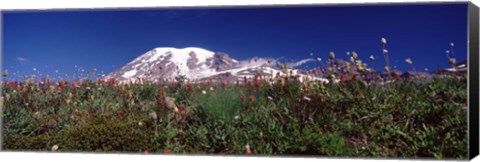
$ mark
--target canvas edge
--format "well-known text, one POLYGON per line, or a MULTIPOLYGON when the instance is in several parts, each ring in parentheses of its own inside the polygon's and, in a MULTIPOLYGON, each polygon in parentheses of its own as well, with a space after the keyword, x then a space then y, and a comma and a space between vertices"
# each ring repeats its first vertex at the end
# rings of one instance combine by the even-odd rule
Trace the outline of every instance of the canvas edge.
MULTIPOLYGON (((3 72, 3 49, 4 51, 3 44, 3 24, 4 26, 3 17, 4 11, 2 10, 0 10, 0 72, 3 72)), ((3 149, 3 121, 2 117, 3 111, 3 105, 4 104, 0 105, 0 151, 4 150, 3 149)), ((3 77, 0 77, 0 85, 0 96, 3 96, 2 91, 3 85, 3 77)))
POLYGON ((45 8, 33 9, 29 8, 5 9, 0 9, 3 13, 18 12, 49 12, 76 11, 96 11, 129 10, 147 10, 170 9, 227 9, 236 8, 234 9, 243 8, 261 8, 298 7, 336 7, 359 6, 375 6, 390 5, 426 5, 449 4, 466 4, 470 3, 469 0, 448 0, 444 1, 407 1, 403 2, 391 1, 367 1, 361 2, 339 3, 332 2, 304 3, 297 3, 277 4, 273 3, 257 4, 236 4, 214 5, 207 5, 203 4, 199 5, 169 6, 162 5, 156 6, 147 6, 125 7, 114 7, 110 6, 92 7, 82 7, 74 8, 70 7, 62 8, 45 8))
POLYGON ((479 103, 479 50, 479 9, 476 5, 469 1, 468 8, 468 42, 469 66, 469 84, 468 82, 469 90, 469 110, 468 115, 469 119, 469 159, 471 160, 477 156, 478 156, 479 152, 479 103))

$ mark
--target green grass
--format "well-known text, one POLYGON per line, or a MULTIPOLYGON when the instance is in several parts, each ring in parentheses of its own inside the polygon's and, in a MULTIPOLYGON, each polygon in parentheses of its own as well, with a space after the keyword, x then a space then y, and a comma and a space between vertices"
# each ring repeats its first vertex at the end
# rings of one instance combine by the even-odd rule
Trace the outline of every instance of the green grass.
POLYGON ((241 155, 245 154, 245 145, 249 145, 254 155, 301 155, 353 157, 377 157, 459 159, 466 159, 468 154, 467 127, 467 83, 465 79, 441 78, 429 82, 401 81, 386 85, 368 85, 359 80, 347 80, 344 87, 339 84, 325 84, 318 82, 296 82, 291 79, 285 85, 279 81, 272 85, 262 83, 260 87, 241 85, 192 84, 192 89, 183 89, 189 84, 179 85, 162 84, 126 85, 111 85, 88 81, 76 87, 70 83, 59 91, 58 86, 54 86, 54 93, 49 93, 49 86, 31 85, 23 85, 22 92, 16 87, 5 85, 2 91, 5 99, 3 110, 3 149, 10 150, 49 151, 53 145, 59 145, 59 151, 136 152, 140 153, 147 149, 150 153, 163 153, 168 150, 175 154, 220 154, 241 155), (167 108, 163 100, 164 96, 175 97, 177 106, 183 104, 185 110, 177 113, 167 108), (154 120, 147 115, 152 112, 158 113, 158 119, 154 120), (255 99, 250 103, 250 95, 255 99), (242 101, 242 94, 246 95, 242 101))

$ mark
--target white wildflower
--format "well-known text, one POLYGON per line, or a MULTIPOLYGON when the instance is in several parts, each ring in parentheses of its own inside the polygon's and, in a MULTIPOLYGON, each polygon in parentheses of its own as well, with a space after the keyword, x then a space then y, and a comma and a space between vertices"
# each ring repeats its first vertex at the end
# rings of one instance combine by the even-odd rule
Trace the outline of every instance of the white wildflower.
POLYGON ((352 57, 355 59, 357 59, 358 55, 357 52, 353 51, 352 53, 352 57))
POLYGON ((369 58, 371 61, 375 60, 375 57, 372 55, 371 54, 369 58))
POLYGON ((268 100, 272 100, 274 99, 270 96, 267 96, 268 100))
POLYGON ((303 99, 307 101, 311 101, 311 98, 310 98, 306 96, 304 96, 303 99))
POLYGON ((407 58, 405 61, 406 63, 411 65, 412 64, 414 63, 412 62, 411 58, 407 58))
POLYGON ((390 72, 390 70, 389 66, 385 66, 384 68, 386 72, 390 72))
POLYGON ((202 90, 202 94, 206 94, 207 92, 204 90, 202 90))
POLYGON ((40 112, 36 111, 38 112, 36 112, 33 114, 33 118, 36 119, 40 118, 41 116, 40 112))
MULTIPOLYGON (((153 111, 149 113, 149 116, 154 120, 158 119, 157 118, 157 113, 154 111, 153 111)), ((139 122, 139 124, 140 124, 140 123, 139 122)))
POLYGON ((335 57, 335 53, 333 51, 329 53, 330 57, 330 59, 334 59, 335 57))
POLYGON ((384 44, 388 43, 387 42, 386 38, 382 37, 381 39, 381 43, 384 44))
POLYGON ((8 75, 8 70, 4 70, 3 75, 3 77, 7 77, 8 75))
POLYGON ((51 149, 53 151, 57 151, 59 147, 58 145, 54 145, 51 149))
POLYGON ((449 61, 450 64, 453 65, 456 63, 456 59, 454 58, 450 58, 449 61))
POLYGON ((332 74, 329 76, 333 79, 335 79, 336 78, 334 74, 332 74))
POLYGON ((176 108, 175 99, 176 98, 169 97, 165 97, 165 102, 168 109, 174 109, 176 108))

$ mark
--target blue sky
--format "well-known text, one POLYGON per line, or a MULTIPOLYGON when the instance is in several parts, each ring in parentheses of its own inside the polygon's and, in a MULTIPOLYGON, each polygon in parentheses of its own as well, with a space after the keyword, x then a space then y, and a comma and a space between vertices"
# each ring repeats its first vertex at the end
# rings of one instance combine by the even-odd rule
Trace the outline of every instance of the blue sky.
POLYGON ((36 11, 11 11, 3 13, 2 32, 3 38, 3 68, 8 70, 10 74, 37 74, 56 76, 55 70, 62 74, 76 72, 75 65, 89 71, 95 68, 100 72, 109 73, 124 65, 145 52, 156 47, 199 47, 214 51, 225 52, 237 60, 249 59, 255 56, 275 58, 285 57, 292 61, 309 58, 311 53, 326 60, 330 51, 334 51, 338 57, 348 60, 347 51, 356 51, 360 58, 376 69, 383 69, 384 64, 381 53, 380 37, 387 37, 387 48, 390 53, 391 64, 403 71, 411 69, 405 63, 406 58, 411 57, 417 70, 443 68, 449 66, 445 51, 450 48, 450 43, 455 42, 454 50, 458 61, 467 59, 467 3, 443 3, 441 4, 333 6, 273 7, 227 8, 187 8, 175 9, 161 8, 143 9, 36 11), (373 62, 366 61, 370 55, 376 56, 377 60, 373 62), (35 73, 32 68, 38 69, 35 73))

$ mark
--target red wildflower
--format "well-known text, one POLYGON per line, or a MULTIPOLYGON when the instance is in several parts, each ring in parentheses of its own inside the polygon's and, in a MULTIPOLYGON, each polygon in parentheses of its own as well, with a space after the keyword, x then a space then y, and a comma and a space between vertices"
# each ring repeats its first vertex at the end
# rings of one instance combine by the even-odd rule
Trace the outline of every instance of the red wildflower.
POLYGON ((58 84, 57 88, 62 89, 66 88, 65 87, 65 85, 63 81, 59 81, 58 84))
POLYGON ((252 153, 251 149, 250 151, 250 146, 247 144, 245 147, 246 151, 246 155, 251 155, 252 153))
POLYGON ((185 91, 187 91, 187 86, 184 86, 183 89, 185 91))
POLYGON ((120 117, 121 113, 122 112, 118 111, 116 112, 117 118, 120 117))
POLYGON ((111 88, 115 83, 117 81, 113 78, 109 79, 108 78, 108 83, 111 88))
POLYGON ((125 89, 123 89, 121 90, 122 98, 125 102, 126 98, 126 93, 125 89))
POLYGON ((209 79, 207 81, 206 79, 206 84, 209 85, 211 85, 212 81, 213 80, 209 79))
POLYGON ((185 125, 186 121, 183 111, 184 113, 185 108, 184 110, 184 106, 185 105, 182 104, 178 105, 178 110, 180 114, 180 116, 182 120, 182 121, 185 125))
POLYGON ((171 150, 167 149, 163 152, 166 154, 171 154, 171 150))
POLYGON ((188 84, 188 89, 190 90, 194 89, 191 87, 193 87, 191 83, 188 84))
POLYGON ((241 97, 241 101, 244 102, 246 97, 244 93, 242 93, 241 97))
POLYGON ((357 80, 357 73, 354 73, 352 78, 353 80, 357 80))
POLYGON ((70 87, 70 88, 72 91, 72 93, 75 93, 76 92, 76 88, 75 85, 72 84, 70 87))
POLYGON ((23 91, 23 85, 19 85, 18 88, 18 90, 21 94, 23 91))
POLYGON ((14 87, 18 87, 19 85, 18 81, 16 81, 10 84, 12 85, 10 86, 14 87))
POLYGON ((179 104, 181 105, 178 105, 178 110, 181 115, 184 109, 184 105, 183 104, 179 104))
POLYGON ((255 85, 257 89, 260 88, 261 84, 262 83, 258 80, 257 79, 255 85))
POLYGON ((395 71, 394 75, 397 80, 400 80, 401 79, 399 74, 396 72, 395 71))
POLYGON ((346 82, 345 78, 343 74, 341 74, 340 77, 341 84, 342 88, 345 88, 346 86, 346 82))
POLYGON ((251 95, 249 98, 250 103, 253 103, 254 101, 254 96, 251 95))
POLYGON ((144 150, 144 154, 149 154, 148 150, 144 150))

